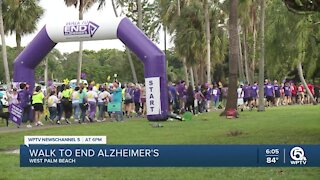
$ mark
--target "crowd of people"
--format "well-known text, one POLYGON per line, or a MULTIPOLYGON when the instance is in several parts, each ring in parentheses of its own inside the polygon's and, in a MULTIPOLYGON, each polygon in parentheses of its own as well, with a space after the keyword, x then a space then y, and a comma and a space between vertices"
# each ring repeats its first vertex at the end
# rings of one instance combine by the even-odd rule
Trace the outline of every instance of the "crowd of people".
MULTIPOLYGON (((139 84, 127 83, 121 84, 115 80, 115 82, 98 85, 94 83, 86 84, 81 84, 73 88, 66 84, 59 86, 52 86, 44 93, 39 85, 35 87, 33 93, 30 93, 28 84, 20 83, 19 88, 13 88, 6 93, 9 100, 9 104, 19 104, 23 111, 22 122, 27 123, 27 127, 38 126, 42 126, 44 119, 49 121, 53 124, 60 124, 64 122, 67 124, 76 123, 105 122, 107 118, 121 122, 124 118, 141 117, 146 117, 146 90, 144 84, 139 84)), ((168 91, 169 113, 181 114, 188 111, 195 114, 217 110, 225 107, 228 94, 228 85, 224 85, 220 82, 207 83, 194 87, 187 85, 183 80, 176 83, 168 83, 168 91)), ((283 82, 279 84, 276 79, 272 82, 266 79, 264 85, 264 92, 265 106, 274 106, 298 104, 308 104, 313 102, 302 84, 289 81, 283 82)), ((240 84, 237 90, 238 98, 237 102, 239 110, 249 109, 251 110, 258 106, 259 88, 257 82, 251 85, 248 83, 240 84)), ((308 88, 318 103, 319 101, 319 85, 313 85, 308 82, 308 88)))

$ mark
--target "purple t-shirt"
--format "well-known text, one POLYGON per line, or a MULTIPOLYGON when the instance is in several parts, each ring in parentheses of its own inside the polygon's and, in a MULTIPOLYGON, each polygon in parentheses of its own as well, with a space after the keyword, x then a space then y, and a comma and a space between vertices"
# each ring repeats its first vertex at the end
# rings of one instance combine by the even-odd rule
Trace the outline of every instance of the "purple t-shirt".
POLYGON ((213 97, 214 98, 215 98, 219 97, 221 93, 219 89, 217 88, 213 88, 211 92, 213 97))
POLYGON ((135 103, 139 103, 140 101, 140 89, 134 89, 133 97, 135 97, 133 99, 135 103))
POLYGON ((284 88, 283 86, 285 96, 290 96, 291 92, 291 90, 290 86, 285 85, 284 88))
POLYGON ((270 84, 266 84, 268 85, 265 85, 265 95, 268 96, 273 96, 274 94, 273 95, 274 90, 274 86, 270 84))
POLYGON ((252 92, 251 96, 255 98, 256 96, 257 98, 257 92, 259 89, 258 85, 252 85, 251 88, 251 94, 252 92))
POLYGON ((242 97, 247 98, 251 97, 251 90, 250 86, 246 85, 245 84, 242 88, 242 89, 244 93, 244 96, 242 97))
POLYGON ((183 97, 185 94, 186 88, 185 90, 185 85, 181 83, 181 85, 180 83, 177 87, 177 92, 179 93, 179 97, 183 97))
POLYGON ((211 98, 211 90, 213 89, 209 88, 206 90, 206 98, 205 96, 206 100, 210 100, 211 98))
POLYGON ((31 101, 30 103, 30 97, 31 95, 28 90, 22 89, 24 90, 22 90, 18 92, 18 99, 20 103, 20 106, 24 108, 25 107, 28 105, 30 105, 31 101))
POLYGON ((280 86, 277 84, 275 84, 274 87, 274 91, 276 96, 280 96, 280 86))

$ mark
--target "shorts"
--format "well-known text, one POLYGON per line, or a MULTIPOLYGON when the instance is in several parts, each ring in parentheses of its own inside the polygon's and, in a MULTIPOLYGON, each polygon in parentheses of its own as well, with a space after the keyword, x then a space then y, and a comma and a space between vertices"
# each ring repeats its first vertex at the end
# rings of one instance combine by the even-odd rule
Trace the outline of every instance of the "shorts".
POLYGON ((128 104, 133 103, 133 100, 131 99, 126 99, 124 102, 124 104, 128 104))
POLYGON ((278 98, 280 97, 280 93, 275 93, 275 97, 278 98))
POLYGON ((267 101, 269 102, 273 102, 274 98, 273 96, 266 96, 267 101))
POLYGON ((254 100, 253 99, 252 97, 245 97, 247 98, 243 98, 244 103, 254 100))
POLYGON ((141 98, 141 102, 144 103, 146 102, 146 98, 141 98))
POLYGON ((34 111, 38 111, 43 112, 44 111, 43 104, 41 103, 35 103, 37 104, 33 104, 34 110, 34 111))

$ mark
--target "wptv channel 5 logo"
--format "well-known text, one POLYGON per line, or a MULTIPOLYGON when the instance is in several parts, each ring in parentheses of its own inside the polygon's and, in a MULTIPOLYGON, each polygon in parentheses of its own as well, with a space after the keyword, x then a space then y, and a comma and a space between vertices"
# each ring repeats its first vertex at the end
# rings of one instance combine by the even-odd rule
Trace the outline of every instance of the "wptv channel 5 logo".
POLYGON ((295 165, 306 165, 307 163, 307 159, 305 155, 305 153, 303 149, 304 148, 299 147, 296 147, 292 148, 290 152, 290 156, 292 160, 291 159, 290 164, 295 165))

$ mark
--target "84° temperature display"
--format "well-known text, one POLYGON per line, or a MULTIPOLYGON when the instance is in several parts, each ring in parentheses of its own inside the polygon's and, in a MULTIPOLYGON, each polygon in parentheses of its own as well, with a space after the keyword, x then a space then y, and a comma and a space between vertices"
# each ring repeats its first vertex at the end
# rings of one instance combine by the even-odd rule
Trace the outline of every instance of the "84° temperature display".
POLYGON ((281 151, 277 148, 269 148, 265 150, 265 162, 268 164, 275 164, 279 161, 280 157, 279 158, 280 152, 281 151))

